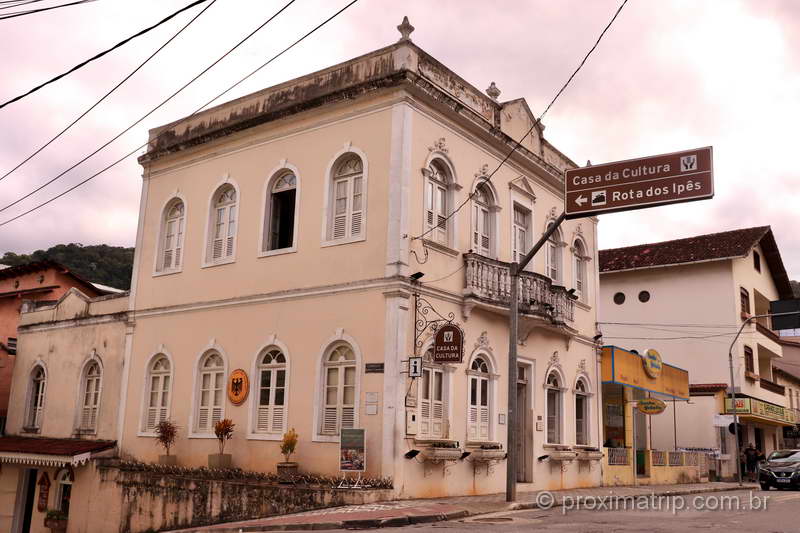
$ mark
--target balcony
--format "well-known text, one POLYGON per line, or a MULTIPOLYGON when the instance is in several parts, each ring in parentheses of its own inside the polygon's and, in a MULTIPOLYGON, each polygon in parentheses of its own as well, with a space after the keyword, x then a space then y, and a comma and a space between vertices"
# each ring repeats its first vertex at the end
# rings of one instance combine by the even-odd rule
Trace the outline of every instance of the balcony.
MULTIPOLYGON (((544 319, 556 325, 563 325, 574 320, 574 302, 564 287, 553 285, 551 279, 539 274, 525 271, 520 274, 519 311, 524 314, 544 319)), ((471 253, 464 254, 466 275, 465 297, 474 298, 487 304, 508 308, 510 304, 510 291, 511 285, 510 264, 471 253)))
POLYGON ((785 394, 785 387, 768 380, 762 376, 760 379, 760 384, 761 388, 774 393, 784 396, 785 394))

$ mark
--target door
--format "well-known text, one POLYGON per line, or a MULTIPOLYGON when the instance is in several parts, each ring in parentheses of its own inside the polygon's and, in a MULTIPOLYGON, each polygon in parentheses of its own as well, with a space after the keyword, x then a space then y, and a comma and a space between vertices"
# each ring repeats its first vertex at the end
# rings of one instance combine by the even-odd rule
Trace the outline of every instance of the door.
POLYGON ((516 468, 518 482, 532 482, 531 468, 532 430, 530 419, 529 398, 529 375, 531 367, 526 365, 518 365, 517 395, 516 402, 517 424, 516 441, 517 463, 516 468))
POLYGON ((14 512, 14 518, 12 524, 12 531, 15 533, 30 533, 31 527, 32 514, 35 501, 36 485, 38 471, 35 469, 25 469, 20 474, 14 512))
POLYGON ((764 444, 765 446, 763 430, 759 427, 754 428, 755 446, 761 453, 765 453, 765 449, 764 444))

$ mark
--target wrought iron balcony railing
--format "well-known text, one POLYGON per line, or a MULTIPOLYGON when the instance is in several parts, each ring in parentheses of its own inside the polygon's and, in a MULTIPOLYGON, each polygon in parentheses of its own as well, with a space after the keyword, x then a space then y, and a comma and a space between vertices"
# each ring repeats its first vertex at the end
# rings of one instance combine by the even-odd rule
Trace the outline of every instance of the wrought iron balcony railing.
MULTIPOLYGON (((525 271, 521 273, 519 297, 520 312, 544 317, 561 324, 574 320, 574 301, 565 288, 553 284, 549 278, 539 274, 525 271)), ((466 295, 476 297, 489 303, 507 307, 510 305, 510 291, 511 285, 510 264, 485 257, 477 254, 469 253, 464 254, 466 274, 466 295)))

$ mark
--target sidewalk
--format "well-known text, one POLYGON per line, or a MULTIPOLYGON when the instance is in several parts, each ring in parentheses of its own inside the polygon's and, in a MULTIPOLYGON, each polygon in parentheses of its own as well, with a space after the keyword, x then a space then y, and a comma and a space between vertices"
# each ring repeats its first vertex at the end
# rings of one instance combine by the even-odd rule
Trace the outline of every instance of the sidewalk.
MULTIPOLYGON (((330 508, 294 514, 180 530, 180 533, 226 533, 307 530, 353 529, 393 527, 458 519, 476 515, 513 510, 537 508, 535 497, 540 491, 518 493, 517 502, 508 505, 503 494, 457 497, 423 500, 401 500, 353 506, 330 508)), ((739 489, 738 483, 720 482, 630 487, 600 487, 550 492, 554 498, 553 506, 561 506, 564 498, 615 496, 666 495, 684 495, 735 490, 739 489)), ((758 485, 745 483, 744 489, 757 489, 758 485)))

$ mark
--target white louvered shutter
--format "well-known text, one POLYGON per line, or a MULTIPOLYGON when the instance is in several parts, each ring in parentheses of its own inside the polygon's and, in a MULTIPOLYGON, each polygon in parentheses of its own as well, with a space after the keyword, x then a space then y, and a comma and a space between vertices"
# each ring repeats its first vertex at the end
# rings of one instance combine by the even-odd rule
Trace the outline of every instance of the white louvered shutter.
POLYGON ((328 356, 324 370, 325 379, 323 404, 322 408, 321 433, 333 435, 339 434, 340 428, 355 428, 357 403, 356 393, 356 381, 357 371, 355 365, 355 358, 351 349, 347 345, 342 345, 333 350, 328 356))
POLYGON ((348 199, 348 181, 345 179, 337 180, 334 186, 335 193, 334 210, 333 226, 332 239, 340 239, 346 237, 347 223, 348 199))
POLYGON ((214 237, 212 243, 212 259, 215 260, 222 258, 223 254, 225 224, 226 208, 218 208, 217 213, 214 233, 214 237))
POLYGON ((363 178, 359 177, 352 178, 352 191, 353 189, 351 205, 351 236, 355 237, 361 235, 362 231, 363 205, 363 199, 362 184, 363 178))
POLYGON ((236 219, 236 205, 233 205, 228 208, 228 219, 226 237, 225 257, 232 257, 233 255, 235 243, 236 219))
POLYGON ((447 196, 446 189, 441 186, 436 186, 436 216, 437 222, 436 239, 440 242, 447 244, 447 212, 448 208, 447 203, 447 196))
POLYGON ((286 412, 285 403, 286 377, 285 358, 282 353, 276 350, 271 350, 261 358, 261 365, 259 389, 259 401, 256 416, 256 431, 263 433, 280 434, 284 432, 286 412))
POLYGON ((176 236, 176 244, 174 256, 174 260, 173 267, 177 268, 181 266, 182 253, 184 233, 184 219, 182 215, 178 222, 178 232, 176 236))
POLYGON ((421 387, 419 404, 420 412, 420 434, 423 436, 431 436, 431 425, 432 403, 430 395, 431 371, 428 369, 423 369, 423 373, 421 387))

